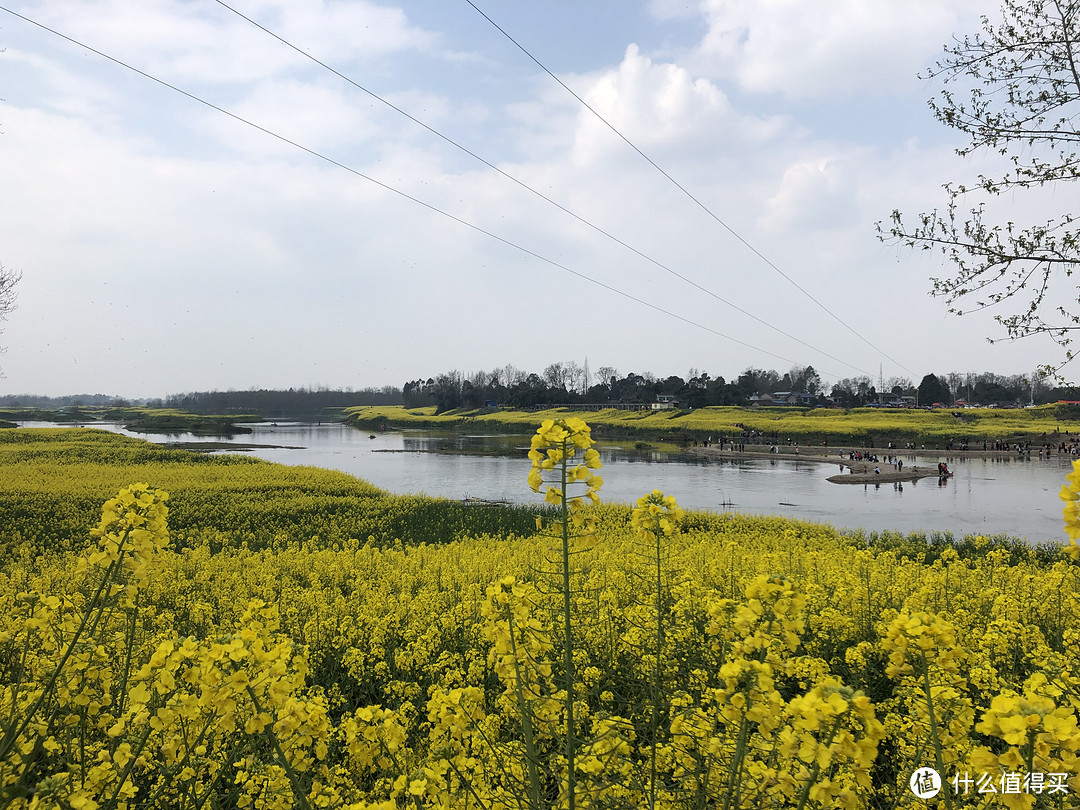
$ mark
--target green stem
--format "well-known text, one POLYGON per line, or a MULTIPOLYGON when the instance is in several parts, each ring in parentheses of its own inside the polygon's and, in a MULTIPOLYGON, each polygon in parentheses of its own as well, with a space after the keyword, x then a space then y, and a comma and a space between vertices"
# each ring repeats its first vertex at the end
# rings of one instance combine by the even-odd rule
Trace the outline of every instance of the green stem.
MULTIPOLYGON (((922 657, 924 690, 928 709, 928 716, 932 741, 935 753, 935 760, 938 773, 944 778, 945 772, 939 735, 933 701, 929 673, 930 665, 924 654, 922 657)), ((953 806, 951 796, 948 791, 944 791, 945 805, 951 810, 953 806)))
POLYGON ((538 759, 535 741, 535 733, 532 723, 531 709, 526 703, 522 686, 522 669, 518 659, 513 620, 513 611, 512 606, 508 613, 508 624, 512 653, 514 657, 516 694, 520 712, 526 753, 529 782, 529 798, 530 806, 536 810, 540 810, 540 783, 538 767, 538 759))
POLYGON ((133 652, 133 647, 138 611, 138 596, 136 596, 136 603, 132 610, 131 620, 129 626, 126 641, 125 659, 121 681, 113 697, 113 702, 115 706, 115 716, 118 718, 122 716, 127 695, 127 685, 129 677, 133 652))
MULTIPOLYGON (((276 734, 273 730, 273 724, 270 723, 263 729, 273 746, 280 763, 286 772, 295 797, 301 807, 305 810, 311 810, 308 800, 299 783, 297 775, 285 755, 276 734)), ((247 691, 252 700, 256 713, 261 714, 262 710, 254 691, 249 684, 247 691)))
POLYGON ((560 468, 560 483, 561 489, 560 510, 562 541, 562 575, 564 638, 564 665, 566 685, 566 723, 565 753, 568 771, 567 794, 568 810, 575 810, 576 800, 576 744, 573 707, 574 695, 573 643, 572 634, 570 580, 570 555, 569 540, 570 534, 568 496, 567 456, 571 449, 565 438, 562 443, 563 453, 560 468))
POLYGON ((86 752, 85 748, 86 738, 86 712, 85 707, 81 714, 80 721, 79 748, 80 778, 81 785, 85 787, 86 763, 86 752))
POLYGON ((115 807, 117 799, 135 764, 146 744, 152 730, 148 722, 144 733, 135 751, 133 751, 131 757, 127 763, 119 779, 116 787, 112 795, 102 807, 115 807))
MULTIPOLYGON (((194 795, 195 810, 200 810, 212 796, 215 789, 220 782, 225 771, 225 767, 222 763, 213 779, 208 784, 201 797, 194 795)), ((234 782, 229 793, 222 797, 220 804, 214 806, 228 807, 235 806, 235 797, 238 792, 238 787, 234 782)), ((238 756, 242 755, 246 747, 238 745, 229 750, 228 755, 222 758, 223 763, 233 762, 238 756)))
MULTIPOLYGON (((193 745, 185 736, 185 753, 183 758, 172 769, 178 772, 183 770, 191 756, 193 745)), ((150 807, 154 807, 157 799, 165 788, 172 785, 172 779, 166 778, 161 781, 158 787, 146 804, 150 807)), ((217 718, 216 714, 211 714, 208 719, 202 731, 195 741, 195 745, 200 744, 213 723, 217 718)), ((218 771, 218 775, 211 780, 208 786, 208 790, 213 788, 220 779, 220 774, 225 770, 223 765, 218 771)), ((228 762, 233 761, 235 749, 231 749, 227 757, 223 757, 221 761, 228 762)), ((197 807, 201 804, 196 796, 195 801, 197 807)))
POLYGON ((1037 736, 1037 730, 1031 729, 1028 733, 1028 738, 1025 745, 1025 759, 1028 774, 1032 773, 1034 769, 1033 764, 1035 749, 1035 740, 1037 736))
POLYGON ((449 766, 459 778, 476 801, 478 806, 484 810, 487 810, 487 806, 476 792, 472 784, 471 780, 467 779, 463 773, 459 770, 452 760, 448 759, 447 762, 449 766))
POLYGON ((656 609, 655 665, 652 689, 652 714, 650 732, 651 741, 650 752, 650 772, 649 809, 654 810, 656 805, 657 755, 661 684, 661 663, 663 636, 661 546, 661 533, 659 517, 656 519, 653 531, 655 543, 656 609))
POLYGON ((18 679, 13 683, 12 692, 11 708, 7 722, 3 726, 5 733, 5 737, 8 730, 16 723, 16 716, 15 714, 18 703, 19 692, 27 669, 27 661, 29 653, 30 639, 31 633, 27 632, 24 641, 22 654, 20 655, 18 679))
POLYGON ((747 741, 749 734, 749 721, 747 715, 752 705, 748 694, 747 703, 743 710, 736 746, 729 769, 727 790, 723 806, 724 810, 730 810, 733 806, 738 807, 737 803, 733 805, 732 801, 736 793, 747 741))

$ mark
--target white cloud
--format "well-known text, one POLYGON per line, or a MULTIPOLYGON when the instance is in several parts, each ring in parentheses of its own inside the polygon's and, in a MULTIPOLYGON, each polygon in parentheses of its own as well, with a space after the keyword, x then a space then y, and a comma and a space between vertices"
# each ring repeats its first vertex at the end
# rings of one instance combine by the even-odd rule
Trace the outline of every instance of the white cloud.
MULTIPOLYGON (((331 77, 332 80, 306 81, 287 79, 254 83, 243 99, 229 106, 229 112, 315 151, 322 151, 345 145, 355 149, 375 138, 381 131, 379 119, 391 114, 374 105, 368 98, 343 87, 331 77)), ((216 130, 223 143, 231 147, 236 135, 236 124, 213 110, 201 114, 205 126, 216 130)), ((264 150, 293 157, 298 155, 295 147, 260 135, 242 139, 244 153, 250 154, 258 141, 264 150)))
MULTIPOLYGON (((124 0, 42 0, 37 4, 27 4, 27 15, 101 51, 165 79, 220 83, 247 82, 280 75, 286 71, 313 65, 301 55, 220 5, 176 0, 141 0, 137 4, 124 0)), ((438 38, 409 24, 404 11, 359 0, 347 4, 322 0, 262 0, 257 3, 234 3, 236 9, 298 47, 325 61, 367 62, 401 50, 431 49, 438 38)))
MULTIPOLYGON (((596 77, 585 77, 579 82, 587 85, 583 96, 588 104, 626 138, 643 150, 657 149, 666 153, 693 150, 695 158, 749 143, 760 143, 774 138, 783 131, 784 123, 780 118, 760 118, 736 111, 721 90, 706 79, 696 78, 687 70, 673 63, 657 63, 641 53, 635 45, 630 45, 618 67, 596 77)), ((603 122, 590 112, 583 110, 578 113, 579 123, 574 146, 574 161, 579 165, 587 164, 603 153, 625 153, 629 147, 603 122)))
POLYGON ((245 12, 247 16, 257 20, 268 19, 267 27, 301 49, 309 51, 323 61, 340 59, 354 61, 368 60, 399 51, 434 49, 440 38, 435 33, 423 30, 410 23, 405 10, 362 0, 345 3, 332 0, 264 0, 256 10, 245 12), (274 18, 280 18, 280 25, 275 25, 274 18))
POLYGON ((763 233, 780 234, 798 229, 829 229, 849 226, 855 210, 857 185, 845 160, 827 157, 802 160, 788 167, 784 173, 774 194, 766 202, 759 225, 763 233))
POLYGON ((968 0, 946 4, 933 0, 719 0, 701 0, 700 9, 708 24, 708 32, 694 52, 690 63, 704 74, 736 83, 741 89, 756 93, 776 93, 792 99, 848 95, 854 93, 881 95, 904 92, 956 31, 971 29, 980 14, 998 7, 992 0, 968 0))

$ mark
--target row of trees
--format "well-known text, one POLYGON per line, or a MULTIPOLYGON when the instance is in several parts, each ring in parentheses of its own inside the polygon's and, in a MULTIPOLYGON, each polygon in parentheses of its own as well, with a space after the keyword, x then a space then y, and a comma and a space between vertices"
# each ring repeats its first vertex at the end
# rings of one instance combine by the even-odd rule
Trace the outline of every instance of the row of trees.
POLYGON ((960 400, 973 404, 1008 406, 1077 398, 1075 390, 1051 388, 1039 374, 1006 376, 989 373, 926 374, 917 386, 910 379, 894 377, 882 383, 865 376, 841 379, 829 389, 812 366, 795 366, 786 373, 749 367, 732 382, 692 368, 686 377, 630 373, 623 376, 614 367, 601 367, 592 375, 573 362, 551 364, 540 373, 527 372, 510 365, 490 371, 480 371, 467 374, 454 370, 430 378, 408 381, 402 388, 402 400, 407 407, 435 406, 438 412, 461 408, 480 408, 492 403, 505 407, 520 408, 560 404, 652 403, 660 396, 674 396, 682 409, 716 405, 750 405, 754 396, 787 392, 811 395, 810 404, 858 407, 905 397, 913 397, 918 405, 952 405, 960 400))
POLYGON ((267 389, 239 391, 221 391, 199 392, 171 395, 163 399, 151 400, 145 403, 151 407, 174 408, 200 414, 224 414, 235 413, 256 414, 276 418, 320 415, 329 409, 360 405, 396 405, 402 402, 402 391, 392 385, 379 388, 367 388, 356 391, 324 388, 291 388, 287 390, 267 389))
POLYGON ((391 385, 380 388, 346 389, 315 388, 263 389, 195 392, 171 395, 161 398, 132 400, 104 394, 83 394, 53 397, 36 395, 0 395, 0 408, 17 409, 31 408, 55 410, 87 407, 92 408, 143 406, 153 408, 177 409, 203 415, 258 414, 268 418, 302 418, 322 417, 330 410, 360 405, 398 405, 402 403, 402 390, 391 385))
POLYGON ((1057 388, 1048 384, 1048 377, 1041 374, 1003 376, 989 372, 967 373, 950 372, 944 375, 926 374, 917 387, 907 378, 890 378, 884 384, 880 398, 869 377, 859 377, 839 380, 832 388, 830 395, 834 402, 845 407, 854 407, 881 400, 888 401, 904 397, 913 398, 918 406, 949 405, 958 403, 1003 406, 1043 404, 1061 399, 1076 399, 1078 391, 1071 388, 1057 388))
POLYGON ((406 383, 402 389, 393 386, 359 389, 302 388, 196 392, 134 402, 102 394, 58 397, 0 395, 0 408, 33 407, 55 409, 76 406, 96 407, 137 405, 178 409, 200 414, 256 413, 268 418, 308 418, 325 415, 328 410, 358 405, 436 406, 438 413, 458 408, 475 409, 493 403, 503 407, 522 408, 562 404, 654 403, 662 396, 675 397, 679 408, 689 409, 715 405, 749 405, 755 396, 785 392, 811 395, 807 404, 852 408, 909 397, 921 405, 966 403, 1003 406, 1080 399, 1080 388, 1052 388, 1039 376, 972 373, 927 374, 917 386, 908 378, 892 377, 882 383, 865 376, 841 379, 829 388, 812 367, 795 366, 786 373, 749 367, 732 381, 691 368, 686 377, 631 373, 622 376, 614 367, 602 367, 591 375, 574 362, 552 364, 539 373, 526 372, 510 365, 494 370, 464 374, 457 370, 406 383))

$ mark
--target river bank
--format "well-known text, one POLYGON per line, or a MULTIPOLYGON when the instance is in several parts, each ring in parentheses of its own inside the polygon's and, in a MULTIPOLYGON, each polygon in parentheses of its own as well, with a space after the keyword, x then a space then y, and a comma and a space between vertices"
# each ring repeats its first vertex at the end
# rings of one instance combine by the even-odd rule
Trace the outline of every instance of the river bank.
POLYGON ((868 408, 846 410, 821 408, 716 406, 689 410, 629 410, 610 408, 577 411, 564 408, 522 411, 493 408, 436 414, 433 408, 406 408, 398 406, 369 406, 345 409, 345 423, 366 430, 408 429, 412 428, 453 431, 465 434, 494 433, 532 433, 543 420, 576 417, 583 419, 591 426, 594 438, 601 441, 622 439, 673 442, 685 445, 723 439, 747 444, 787 446, 794 442, 811 447, 882 448, 912 444, 928 452, 951 452, 949 447, 1025 443, 1034 447, 1080 444, 1080 422, 1070 420, 1052 406, 1029 409, 924 410, 868 408))

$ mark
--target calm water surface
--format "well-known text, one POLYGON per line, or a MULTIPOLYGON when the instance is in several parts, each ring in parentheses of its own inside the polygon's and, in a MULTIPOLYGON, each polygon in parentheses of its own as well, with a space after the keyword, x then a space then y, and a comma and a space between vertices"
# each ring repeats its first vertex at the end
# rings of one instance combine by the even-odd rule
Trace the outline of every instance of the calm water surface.
MULTIPOLYGON (((674 495, 685 508, 753 514, 775 514, 852 529, 914 531, 947 531, 958 537, 968 534, 1006 534, 1037 542, 1049 539, 1064 542, 1059 491, 1072 464, 1068 458, 1017 460, 981 459, 949 460, 956 475, 942 486, 933 477, 914 483, 860 486, 830 484, 826 478, 840 471, 838 466, 770 460, 695 460, 672 454, 642 454, 620 446, 600 445, 604 483, 600 495, 607 501, 631 502, 656 487, 674 495)), ((315 466, 348 472, 394 493, 420 493, 457 499, 468 497, 529 503, 540 501, 525 484, 530 463, 523 455, 529 439, 521 436, 458 436, 419 431, 393 431, 374 435, 339 424, 255 424, 252 433, 234 438, 235 443, 297 445, 304 449, 256 449, 251 454, 283 464, 315 466), (487 447, 522 448, 520 458, 432 453, 426 450, 487 447)), ((128 433, 115 425, 108 428, 155 441, 200 440, 191 436, 159 436, 128 433)), ((936 464, 938 457, 923 456, 915 464, 936 464)))

